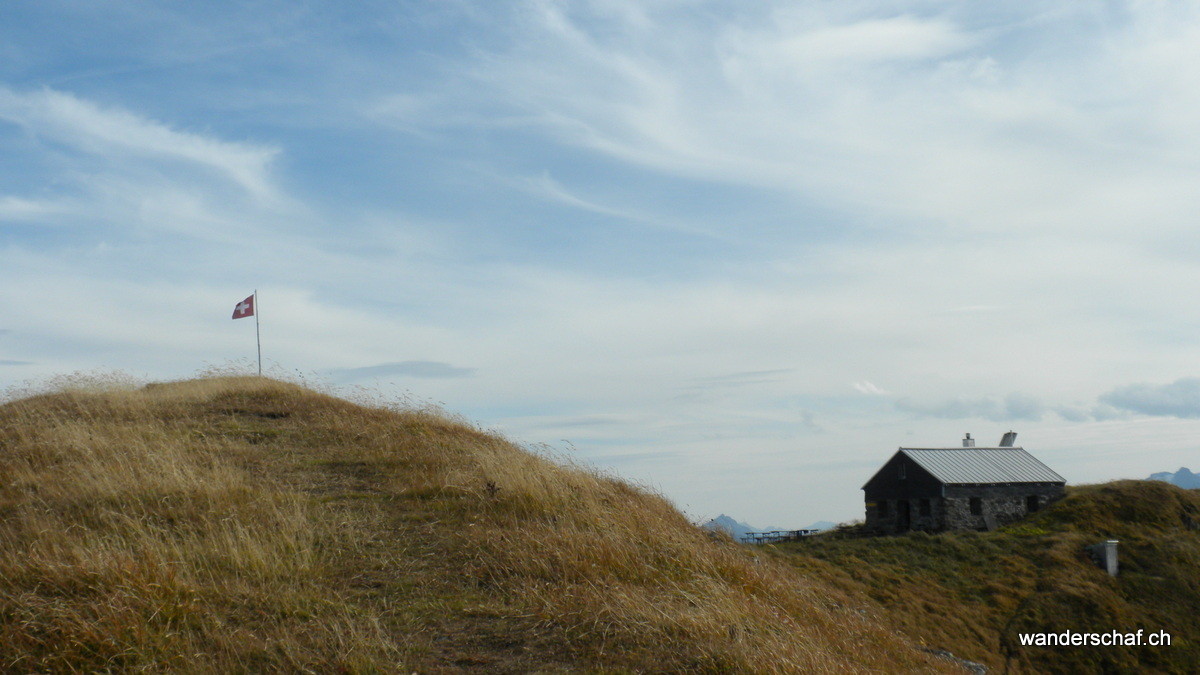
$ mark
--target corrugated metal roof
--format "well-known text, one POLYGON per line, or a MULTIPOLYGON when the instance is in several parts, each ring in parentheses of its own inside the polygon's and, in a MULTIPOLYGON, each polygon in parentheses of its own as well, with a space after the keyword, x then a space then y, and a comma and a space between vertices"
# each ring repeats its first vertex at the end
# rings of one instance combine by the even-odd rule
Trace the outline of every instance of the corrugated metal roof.
POLYGON ((1064 478, 1049 468, 1020 447, 973 448, 900 448, 899 451, 908 457, 944 484, 1065 482, 1064 478))

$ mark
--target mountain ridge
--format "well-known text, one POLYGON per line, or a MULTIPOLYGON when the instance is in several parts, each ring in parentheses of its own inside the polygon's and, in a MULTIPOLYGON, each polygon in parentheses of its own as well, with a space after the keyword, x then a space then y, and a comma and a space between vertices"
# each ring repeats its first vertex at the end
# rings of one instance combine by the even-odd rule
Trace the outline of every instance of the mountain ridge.
POLYGON ((735 519, 725 514, 721 514, 700 525, 702 529, 713 531, 722 531, 730 535, 735 541, 739 541, 751 532, 780 531, 785 531, 789 529, 804 529, 818 531, 823 531, 835 528, 837 524, 830 521, 817 521, 805 528, 784 528, 777 526, 771 526, 760 528, 735 519))
POLYGON ((1170 483, 1179 487, 1187 489, 1200 489, 1200 474, 1196 474, 1186 467, 1182 467, 1175 472, 1159 472, 1151 474, 1147 480, 1152 480, 1170 483))

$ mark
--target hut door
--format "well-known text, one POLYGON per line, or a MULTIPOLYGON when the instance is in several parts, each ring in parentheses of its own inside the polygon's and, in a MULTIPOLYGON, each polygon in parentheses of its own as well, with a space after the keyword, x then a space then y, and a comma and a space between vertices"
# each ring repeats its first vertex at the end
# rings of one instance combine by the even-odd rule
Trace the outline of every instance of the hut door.
POLYGON ((910 529, 911 522, 910 505, 908 500, 898 500, 897 505, 897 527, 898 531, 906 531, 910 529))

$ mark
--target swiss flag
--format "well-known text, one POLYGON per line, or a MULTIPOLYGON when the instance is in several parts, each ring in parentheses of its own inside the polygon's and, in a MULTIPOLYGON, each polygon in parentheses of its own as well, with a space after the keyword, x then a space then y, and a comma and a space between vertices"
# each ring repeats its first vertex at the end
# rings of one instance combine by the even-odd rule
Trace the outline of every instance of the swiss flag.
POLYGON ((251 295, 236 305, 231 319, 236 319, 254 316, 255 312, 254 305, 254 295, 251 295))

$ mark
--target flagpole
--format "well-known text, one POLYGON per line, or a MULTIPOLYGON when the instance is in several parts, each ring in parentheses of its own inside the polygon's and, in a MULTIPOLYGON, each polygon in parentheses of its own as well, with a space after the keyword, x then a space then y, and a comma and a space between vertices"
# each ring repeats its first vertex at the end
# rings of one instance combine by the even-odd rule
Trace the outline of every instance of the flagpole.
POLYGON ((262 377, 261 350, 260 328, 259 319, 260 311, 259 302, 257 296, 257 289, 254 290, 254 311, 256 322, 256 338, 258 358, 258 375, 262 377))

